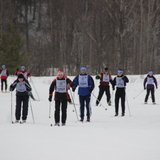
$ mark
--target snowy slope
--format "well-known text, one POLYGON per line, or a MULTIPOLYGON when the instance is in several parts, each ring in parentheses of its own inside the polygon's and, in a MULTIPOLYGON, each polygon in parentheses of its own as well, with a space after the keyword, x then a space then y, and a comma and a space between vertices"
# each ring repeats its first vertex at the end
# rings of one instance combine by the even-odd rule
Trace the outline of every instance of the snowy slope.
MULTIPOLYGON (((152 105, 150 98, 147 105, 142 104, 144 101, 145 91, 136 98, 133 98, 143 90, 143 76, 129 76, 130 82, 127 87, 127 98, 131 113, 131 117, 126 106, 126 117, 114 117, 114 104, 108 107, 107 112, 102 106, 96 107, 95 104, 95 98, 92 96, 91 104, 92 108, 92 118, 90 123, 83 122, 83 124, 77 121, 75 113, 72 105, 68 105, 68 114, 67 125, 64 127, 50 127, 51 120, 49 120, 48 115, 49 110, 48 93, 49 86, 54 77, 33 77, 33 81, 35 86, 38 91, 41 101, 39 102, 32 102, 36 124, 32 124, 32 116, 29 108, 28 124, 10 124, 10 107, 11 93, 0 93, 0 160, 65 160, 108 160, 160 160, 160 88, 156 92, 156 99, 157 105, 152 105)), ((98 92, 98 81, 95 80, 96 87, 93 93, 97 96, 98 92)), ((77 95, 75 92, 74 96, 76 105, 79 103, 77 95)), ((106 100, 104 96, 101 102, 106 107, 106 100)), ((15 78, 13 77, 9 79, 9 85, 15 78)), ((15 105, 15 94, 14 96, 14 107, 15 105)), ((77 111, 79 111, 79 106, 77 105, 77 111)), ((160 84, 159 76, 157 76, 159 83, 160 84)), ((53 102, 52 111, 54 105, 53 102)))

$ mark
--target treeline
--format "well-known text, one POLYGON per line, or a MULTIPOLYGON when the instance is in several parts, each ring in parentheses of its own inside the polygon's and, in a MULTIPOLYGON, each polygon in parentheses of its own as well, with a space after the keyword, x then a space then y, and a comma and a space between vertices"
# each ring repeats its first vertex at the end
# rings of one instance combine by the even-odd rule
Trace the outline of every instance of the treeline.
POLYGON ((79 70, 80 66, 84 66, 88 67, 89 71, 94 74, 102 70, 107 65, 114 74, 118 67, 123 69, 129 74, 141 74, 147 72, 148 70, 152 70, 158 73, 160 70, 160 0, 4 0, 0 0, 0 64, 5 63, 9 66, 15 68, 22 64, 28 66, 28 68, 34 75, 52 75, 57 68, 63 69, 70 75, 76 74, 79 70))

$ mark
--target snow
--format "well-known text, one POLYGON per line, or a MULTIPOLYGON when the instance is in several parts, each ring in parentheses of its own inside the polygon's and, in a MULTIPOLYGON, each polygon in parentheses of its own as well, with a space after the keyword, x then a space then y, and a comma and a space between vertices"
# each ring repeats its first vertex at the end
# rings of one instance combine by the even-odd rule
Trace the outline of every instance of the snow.
MULTIPOLYGON (((160 160, 160 154, 159 150, 160 146, 160 89, 156 90, 156 99, 157 105, 152 105, 150 98, 148 104, 144 105, 144 101, 145 91, 143 91, 143 82, 144 76, 128 76, 130 81, 127 87, 127 99, 131 113, 129 116, 128 108, 126 102, 126 116, 124 117, 119 116, 114 118, 114 103, 111 107, 106 105, 106 99, 104 94, 101 103, 107 107, 107 112, 102 106, 96 107, 95 104, 95 98, 91 96, 92 116, 90 124, 86 122, 82 123, 78 122, 76 118, 75 112, 73 112, 73 105, 68 104, 68 112, 67 125, 63 127, 50 126, 51 121, 48 117, 49 109, 48 94, 48 90, 53 77, 32 77, 32 81, 40 96, 40 102, 31 101, 33 109, 35 121, 35 124, 33 124, 31 113, 31 109, 29 108, 28 120, 26 124, 11 124, 10 120, 11 110, 11 93, 0 93, 0 160, 54 160, 52 159, 61 160, 73 160, 71 159, 80 160, 137 160, 160 160), (136 96, 141 92, 140 96, 136 96)), ((99 81, 95 80, 96 87, 92 94, 98 95, 98 85, 99 81)), ((75 103, 79 105, 77 93, 74 93, 75 103)), ((14 81, 15 77, 9 77, 9 84, 14 81)), ((15 106, 15 92, 13 95, 13 106, 15 106)), ((79 112, 79 106, 76 104, 77 111, 79 112)), ((54 102, 52 105, 52 113, 54 109, 54 102)), ((159 75, 157 75, 158 82, 160 83, 159 75)), ((35 89, 33 92, 36 97, 35 89)))

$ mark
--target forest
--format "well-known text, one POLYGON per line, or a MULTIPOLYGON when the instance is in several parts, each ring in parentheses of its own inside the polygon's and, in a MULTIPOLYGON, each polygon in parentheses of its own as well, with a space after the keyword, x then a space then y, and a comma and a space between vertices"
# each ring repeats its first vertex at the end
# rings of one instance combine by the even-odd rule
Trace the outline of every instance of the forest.
POLYGON ((67 75, 77 75, 81 66, 87 66, 89 74, 96 74, 102 71, 104 67, 108 67, 114 75, 119 67, 124 70, 126 74, 143 74, 151 70, 158 74, 160 70, 160 0, 0 0, 0 65, 5 64, 9 69, 11 73, 17 68, 22 65, 25 65, 30 72, 36 76, 55 75, 57 69, 63 69, 67 75))

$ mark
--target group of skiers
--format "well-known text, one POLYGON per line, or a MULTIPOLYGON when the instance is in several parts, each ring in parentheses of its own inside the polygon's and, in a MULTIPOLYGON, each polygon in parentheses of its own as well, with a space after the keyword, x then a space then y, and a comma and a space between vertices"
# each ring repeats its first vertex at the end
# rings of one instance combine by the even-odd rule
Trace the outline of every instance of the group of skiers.
MULTIPOLYGON (((63 70, 58 70, 57 76, 53 81, 50 86, 49 91, 49 97, 48 99, 51 103, 54 91, 55 110, 54 114, 55 126, 60 126, 60 110, 61 112, 61 122, 63 127, 66 123, 67 115, 67 102, 74 104, 73 95, 71 99, 69 94, 69 90, 75 93, 75 91, 78 86, 78 91, 80 107, 80 121, 83 122, 85 115, 85 108, 86 110, 86 121, 90 123, 91 113, 91 108, 90 103, 92 92, 95 86, 92 76, 87 73, 87 67, 81 67, 80 72, 72 81, 66 76, 63 70)), ((95 77, 100 80, 99 91, 98 97, 96 99, 96 106, 98 106, 105 91, 107 98, 107 102, 110 107, 111 103, 110 83, 114 92, 116 86, 115 99, 115 116, 119 116, 119 101, 121 98, 121 107, 122 109, 121 116, 125 116, 125 110, 126 88, 126 84, 130 81, 124 74, 122 69, 117 69, 117 75, 113 80, 110 72, 108 68, 104 68, 104 71, 95 77)), ((25 68, 26 67, 22 66, 13 74, 17 75, 17 79, 11 84, 9 89, 12 93, 16 87, 16 112, 15 110, 16 123, 25 123, 27 119, 28 111, 28 107, 29 97, 34 98, 31 91, 32 91, 31 85, 29 84, 28 79, 31 75, 25 68), (22 113, 22 122, 20 121, 21 117, 21 108, 23 108, 22 113)), ((147 89, 147 93, 145 99, 145 103, 147 103, 150 92, 151 92, 153 105, 155 102, 155 95, 154 97, 155 85, 158 89, 157 80, 153 75, 153 71, 149 71, 147 76, 144 80, 144 89, 147 89)), ((5 92, 7 89, 7 78, 9 74, 7 69, 5 65, 2 65, 1 78, 1 90, 3 93, 3 83, 5 83, 5 92)))

